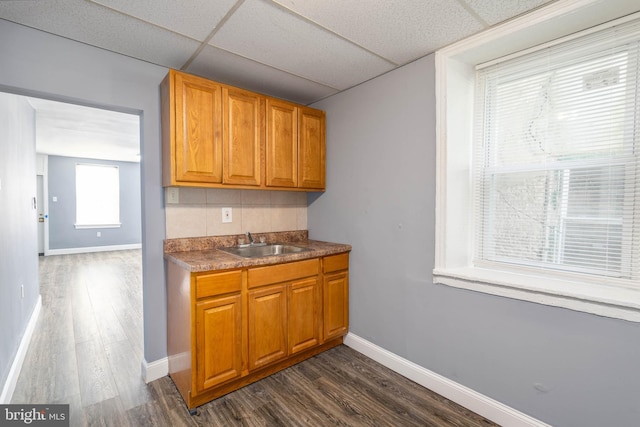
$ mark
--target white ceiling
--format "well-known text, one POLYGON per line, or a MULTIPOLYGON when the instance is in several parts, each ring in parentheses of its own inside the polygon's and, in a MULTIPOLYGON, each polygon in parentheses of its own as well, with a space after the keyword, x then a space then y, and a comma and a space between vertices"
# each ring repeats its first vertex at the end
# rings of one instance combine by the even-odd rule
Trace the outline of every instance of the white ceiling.
MULTIPOLYGON (((166 67, 181 70, 225 83, 304 104, 309 104, 349 88, 429 54, 444 46, 552 1, 545 0, 199 0, 0 0, 0 18, 166 67)), ((40 134, 47 132, 46 126, 62 127, 63 120, 55 121, 54 112, 35 102, 38 114, 47 119, 47 124, 38 124, 40 134)))
POLYGON ((65 103, 35 98, 26 98, 36 112, 35 122, 36 126, 36 151, 43 154, 73 157, 136 162, 140 162, 140 117, 136 115, 65 103))

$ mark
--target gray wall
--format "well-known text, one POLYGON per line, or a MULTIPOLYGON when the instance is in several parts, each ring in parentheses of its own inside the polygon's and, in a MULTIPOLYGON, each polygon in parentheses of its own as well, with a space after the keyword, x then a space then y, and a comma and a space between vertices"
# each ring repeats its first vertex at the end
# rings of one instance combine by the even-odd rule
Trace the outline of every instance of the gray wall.
POLYGON ((49 243, 50 249, 60 249, 120 245, 141 244, 140 164, 131 162, 122 162, 54 156, 48 156, 49 228, 49 243), (121 224, 120 228, 86 229, 75 229, 76 193, 75 168, 77 163, 111 165, 118 166, 120 179, 120 218, 121 224), (101 237, 97 237, 97 231, 101 232, 101 237), (58 201, 53 202, 54 195, 58 201))
POLYGON ((25 100, 0 92, 0 288, 0 392, 3 387, 39 295, 38 273, 37 222, 37 214, 31 202, 36 193, 35 112, 25 100), (24 299, 21 295, 20 285, 24 285, 24 299))
POLYGON ((164 284, 163 241, 165 234, 163 191, 161 184, 160 129, 160 104, 159 85, 168 70, 161 67, 8 22, 0 19, 0 91, 41 96, 63 101, 73 101, 87 105, 110 108, 120 111, 141 115, 142 237, 142 253, 144 298, 143 302, 145 331, 144 342, 145 359, 151 363, 166 356, 166 299, 164 284))
POLYGON ((640 426, 640 324, 612 319, 433 284, 435 192, 435 96, 434 59, 433 55, 315 104, 327 112, 327 192, 309 195, 308 221, 311 238, 353 244, 350 268, 350 311, 352 332, 402 357, 554 426, 640 426))

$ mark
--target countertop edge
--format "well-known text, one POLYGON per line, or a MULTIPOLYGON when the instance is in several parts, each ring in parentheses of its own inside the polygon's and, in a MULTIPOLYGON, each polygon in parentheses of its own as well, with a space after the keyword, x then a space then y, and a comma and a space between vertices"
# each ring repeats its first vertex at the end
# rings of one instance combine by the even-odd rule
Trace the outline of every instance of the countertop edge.
POLYGON ((212 271, 217 271, 246 268, 285 263, 308 259, 323 257, 352 251, 352 245, 311 240, 290 243, 310 249, 312 250, 299 253, 269 256, 258 258, 245 258, 233 255, 214 249, 210 249, 198 251, 172 252, 164 252, 164 259, 186 270, 193 273, 212 271))

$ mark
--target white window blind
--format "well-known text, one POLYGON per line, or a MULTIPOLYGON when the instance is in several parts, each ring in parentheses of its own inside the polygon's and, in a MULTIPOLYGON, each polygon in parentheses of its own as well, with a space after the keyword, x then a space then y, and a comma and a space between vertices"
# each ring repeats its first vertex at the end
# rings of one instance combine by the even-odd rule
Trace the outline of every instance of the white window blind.
POLYGON ((635 281, 639 277, 640 251, 640 170, 637 145, 640 121, 640 21, 633 21, 478 70, 476 77, 476 108, 473 165, 474 169, 475 265, 501 263, 635 281))
POLYGON ((118 166, 104 165, 76 164, 76 228, 101 227, 120 227, 119 182, 119 170, 118 166))

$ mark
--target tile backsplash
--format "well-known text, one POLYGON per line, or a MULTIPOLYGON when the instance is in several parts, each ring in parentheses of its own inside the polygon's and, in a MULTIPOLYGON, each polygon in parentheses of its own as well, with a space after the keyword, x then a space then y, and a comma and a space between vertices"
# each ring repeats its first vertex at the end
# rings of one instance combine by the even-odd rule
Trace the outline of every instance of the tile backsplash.
POLYGON ((307 229, 307 197, 305 192, 270 191, 255 190, 178 188, 178 203, 167 203, 169 189, 165 189, 166 239, 176 238, 229 235, 249 232, 258 233, 303 230, 307 229), (222 207, 232 207, 232 223, 222 223, 222 207))

